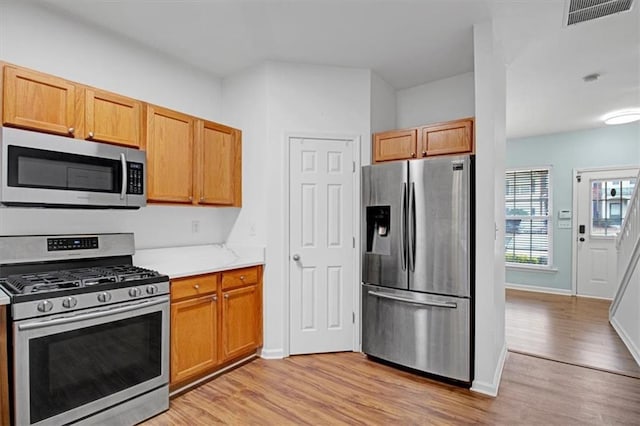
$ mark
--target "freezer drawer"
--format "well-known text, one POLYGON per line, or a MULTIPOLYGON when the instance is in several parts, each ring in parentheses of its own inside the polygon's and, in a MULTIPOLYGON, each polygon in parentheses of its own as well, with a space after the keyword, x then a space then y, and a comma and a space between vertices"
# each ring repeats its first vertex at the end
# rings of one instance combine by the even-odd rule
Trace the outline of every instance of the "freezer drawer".
POLYGON ((471 360, 470 299, 464 298, 438 296, 367 285, 362 285, 362 347, 364 353, 411 368, 465 382, 471 382, 471 360))

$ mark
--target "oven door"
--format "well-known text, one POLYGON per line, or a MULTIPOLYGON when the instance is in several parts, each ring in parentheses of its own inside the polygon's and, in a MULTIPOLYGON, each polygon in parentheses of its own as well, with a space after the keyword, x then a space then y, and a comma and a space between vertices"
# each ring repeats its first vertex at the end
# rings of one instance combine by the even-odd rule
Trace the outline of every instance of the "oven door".
POLYGON ((15 425, 58 425, 73 422, 168 384, 169 356, 169 298, 164 296, 134 303, 113 305, 107 308, 79 311, 74 314, 14 322, 14 387, 15 425))

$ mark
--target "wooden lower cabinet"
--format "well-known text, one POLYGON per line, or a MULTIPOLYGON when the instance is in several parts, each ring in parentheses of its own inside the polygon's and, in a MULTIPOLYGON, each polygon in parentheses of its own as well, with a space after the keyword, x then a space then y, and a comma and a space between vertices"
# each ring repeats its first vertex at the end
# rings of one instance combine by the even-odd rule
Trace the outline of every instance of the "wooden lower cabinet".
POLYGON ((178 383, 208 371, 219 363, 218 350, 218 305, 217 294, 176 302, 171 304, 171 383, 178 383))
POLYGON ((185 387, 194 381, 207 376, 224 367, 255 352, 262 344, 262 265, 245 268, 172 280, 171 285, 171 335, 170 390, 174 391, 185 387))
POLYGON ((5 426, 10 425, 10 409, 9 392, 8 363, 7 320, 7 306, 1 304, 0 309, 0 425, 5 426))
POLYGON ((222 318, 223 316, 222 327, 223 332, 222 335, 223 360, 229 360, 253 350, 259 346, 259 321, 258 317, 261 313, 259 307, 260 301, 258 298, 258 285, 254 284, 223 292, 222 318))

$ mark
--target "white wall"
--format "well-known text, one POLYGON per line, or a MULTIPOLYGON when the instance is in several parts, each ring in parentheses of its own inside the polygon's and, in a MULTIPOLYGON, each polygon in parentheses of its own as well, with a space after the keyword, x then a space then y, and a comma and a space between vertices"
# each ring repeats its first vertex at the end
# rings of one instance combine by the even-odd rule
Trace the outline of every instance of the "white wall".
POLYGON ((242 207, 235 225, 228 239, 229 244, 266 246, 267 222, 265 211, 267 204, 266 157, 269 150, 267 143, 267 68, 265 64, 244 71, 223 80, 222 90, 224 107, 222 113, 224 123, 242 130, 242 152, 243 200, 242 207))
MULTIPOLYGON (((181 64, 171 58, 157 54, 130 41, 25 2, 1 2, 0 3, 0 60, 27 67, 209 119, 221 120, 221 83, 219 79, 181 64)), ((239 209, 152 206, 135 211, 82 211, 5 208, 0 209, 0 231, 4 234, 37 233, 68 233, 106 231, 115 232, 135 232, 137 248, 198 244, 224 241, 231 230, 239 209), (192 233, 192 221, 199 221, 199 233, 192 233)))
POLYGON ((504 254, 503 250, 504 232, 504 208, 505 132, 506 98, 506 73, 502 52, 495 39, 492 21, 474 25, 475 116, 476 136, 476 249, 475 376, 472 386, 473 390, 493 395, 497 394, 506 351, 505 337, 504 254))
MULTIPOLYGON (((288 319, 284 317, 284 307, 290 303, 285 288, 289 263, 287 250, 288 243, 283 236, 287 235, 289 224, 284 219, 286 213, 283 209, 289 195, 284 189, 288 176, 288 166, 285 162, 288 149, 286 135, 309 134, 361 137, 362 146, 368 145, 370 138, 370 74, 369 70, 279 63, 268 63, 268 128, 267 141, 269 149, 265 161, 267 176, 267 207, 263 212, 267 217, 267 240, 265 282, 265 330, 263 356, 278 357, 286 353, 288 345, 288 319)), ((354 287, 360 283, 354 282, 354 287)))
POLYGON ((397 108, 396 93, 394 88, 377 74, 371 71, 371 132, 375 133, 388 130, 396 129, 396 112, 397 108))
POLYGON ((404 128, 474 116, 475 110, 474 73, 470 72, 397 91, 397 128, 404 128))

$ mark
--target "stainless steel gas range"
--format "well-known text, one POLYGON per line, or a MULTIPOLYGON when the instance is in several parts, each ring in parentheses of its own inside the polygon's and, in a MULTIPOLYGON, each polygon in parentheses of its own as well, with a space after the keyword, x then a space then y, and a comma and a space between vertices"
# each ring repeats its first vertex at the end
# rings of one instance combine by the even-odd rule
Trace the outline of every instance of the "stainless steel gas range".
POLYGON ((12 347, 9 352, 12 377, 13 423, 18 425, 104 424, 132 425, 168 409, 169 345, 169 278, 154 271, 133 266, 134 241, 133 234, 96 234, 85 235, 0 236, 0 284, 11 297, 9 325, 12 347))

